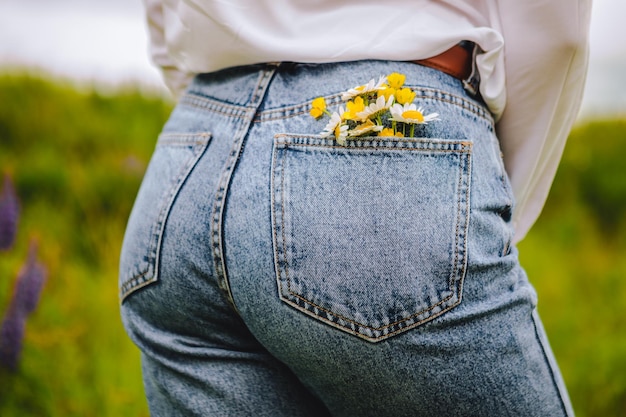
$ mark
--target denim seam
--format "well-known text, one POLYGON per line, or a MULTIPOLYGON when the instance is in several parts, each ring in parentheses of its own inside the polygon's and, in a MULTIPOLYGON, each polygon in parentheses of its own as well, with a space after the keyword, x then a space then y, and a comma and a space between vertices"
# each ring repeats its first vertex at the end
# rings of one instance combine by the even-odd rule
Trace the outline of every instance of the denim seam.
MULTIPOLYGON (((456 247, 452 270, 448 282, 448 286, 452 294, 429 307, 404 318, 380 327, 373 327, 360 323, 322 307, 292 291, 287 254, 287 246, 285 232, 285 211, 284 198, 281 198, 281 231, 283 252, 284 274, 288 293, 301 301, 304 305, 295 304, 300 310, 345 331, 345 326, 327 318, 323 317, 308 309, 306 305, 310 306, 324 312, 330 317, 334 317, 351 324, 357 328, 351 331, 358 336, 373 341, 379 341, 415 327, 432 320, 460 304, 462 297, 461 293, 466 267, 467 257, 463 255, 464 263, 459 268, 460 240, 460 223, 464 224, 463 242, 467 245, 467 233, 469 210, 469 180, 464 189, 463 182, 464 172, 471 170, 471 158, 467 158, 465 162, 459 166, 458 180, 459 190, 465 190, 465 193, 459 191, 456 221, 455 243, 456 247), (457 294, 458 300, 453 304, 434 314, 429 315, 421 320, 410 322, 416 317, 425 314, 452 299, 457 294), (358 331, 359 327, 368 329, 372 331, 382 333, 378 336, 366 336, 358 331), (464 223, 462 220, 462 204, 463 194, 465 194, 466 204, 465 203, 466 219, 464 223), (385 333, 384 329, 389 329, 408 322, 410 323, 385 333), (457 293, 454 293, 455 281, 457 293)), ((452 152, 471 155, 472 142, 461 141, 451 143, 465 147, 460 149, 404 148, 383 148, 387 150, 408 151, 422 150, 448 153, 452 152)), ((300 147, 333 148, 340 148, 344 146, 308 144, 295 144, 287 142, 276 142, 277 145, 300 147)), ((284 183, 285 169, 281 165, 281 190, 284 190, 284 183)), ((280 279, 279 266, 277 262, 276 269, 279 288, 283 286, 280 279)), ((381 149, 381 147, 371 147, 350 148, 351 150, 360 149, 381 149)), ((273 154, 273 166, 277 165, 277 152, 273 154)), ((274 198, 272 198, 272 212, 275 212, 274 198)), ((276 240, 276 227, 273 227, 272 233, 276 240)), ((398 140, 405 142, 421 142, 416 140, 398 140)), ((272 194, 276 191, 272 183, 272 194)), ((471 179, 469 171, 466 176, 471 179)))
MULTIPOLYGON (((494 122, 489 112, 480 106, 462 97, 435 89, 420 87, 412 87, 416 93, 416 98, 429 99, 453 105, 471 113, 476 116, 481 118, 492 126, 494 122)), ((189 106, 219 114, 229 117, 244 117, 251 110, 256 110, 256 107, 240 106, 219 101, 208 97, 199 96, 192 93, 187 93, 181 99, 180 104, 189 106)), ((308 113, 310 109, 310 103, 305 103, 272 109, 258 111, 254 119, 254 123, 286 119, 303 115, 308 113)), ((333 94, 325 97, 329 105, 336 105, 342 102, 340 94, 333 94)))
MULTIPOLYGON (((312 104, 308 102, 272 109, 264 110, 258 113, 254 121, 255 123, 282 120, 303 115, 308 114, 312 104)), ((327 96, 323 96, 328 106, 338 105, 342 103, 341 94, 334 94, 327 96)))
MULTIPOLYGON (((238 116, 238 126, 232 139, 232 146, 229 154, 225 162, 215 195, 211 218, 211 237, 215 270, 219 287, 224 291, 227 298, 234 308, 236 308, 228 280, 223 245, 223 224, 224 206, 227 196, 233 172, 238 161, 242 149, 243 143, 256 112, 262 101, 275 72, 275 68, 270 67, 259 71, 259 76, 250 99, 250 106, 245 107, 245 112, 238 116)), ((215 111, 216 107, 208 109, 215 111)), ((230 108, 233 106, 224 106, 230 108)))
POLYGON ((231 104, 205 97, 198 96, 191 93, 187 93, 180 99, 180 104, 215 113, 225 116, 238 118, 247 116, 251 110, 256 111, 255 107, 231 104))
MULTIPOLYGON (((489 112, 479 105, 459 96, 445 92, 440 90, 420 87, 415 88, 411 87, 416 94, 416 99, 429 99, 453 105, 471 113, 476 116, 481 118, 492 126, 494 122, 489 112)), ((260 111, 255 118, 254 123, 279 120, 300 116, 308 113, 311 105, 308 102, 279 108, 260 111)), ((342 103, 339 94, 334 94, 324 97, 328 104, 333 105, 342 103)))
POLYGON ((548 354, 544 345, 544 339, 540 336, 538 326, 536 313, 536 309, 531 313, 531 317, 535 333, 535 337, 541 349, 542 354, 546 364, 549 370, 552 382, 555 389, 557 391, 562 410, 565 416, 570 416, 569 407, 567 407, 566 402, 563 397, 564 395, 561 389, 560 385, 557 381, 556 373, 553 368, 553 364, 548 354))
MULTIPOLYGON (((404 147, 393 147, 369 145, 367 146, 352 146, 324 144, 295 144, 288 142, 279 141, 275 144, 281 145, 285 145, 288 147, 308 147, 334 149, 348 149, 352 151, 359 150, 378 150, 383 149, 389 151, 422 151, 445 152, 452 152, 469 153, 472 151, 465 149, 436 148, 404 147)), ((393 142, 408 143, 418 143, 422 142, 427 143, 426 141, 422 141, 418 140, 398 140, 393 142)), ((450 144, 465 146, 471 146, 471 142, 463 141, 459 142, 454 142, 450 144)), ((377 141, 378 137, 373 137, 371 141, 377 141)), ((319 139, 319 136, 309 136, 312 138, 319 139)), ((353 143, 358 141, 354 140, 347 143, 353 143)), ((305 137, 304 135, 300 137, 305 137)))
MULTIPOLYGON (((320 306, 296 293, 291 290, 291 281, 289 278, 289 265, 286 258, 286 250, 284 250, 285 256, 285 273, 287 284, 287 289, 291 295, 316 308, 327 313, 328 315, 336 317, 360 327, 382 332, 383 330, 411 320, 413 318, 428 312, 451 299, 453 295, 448 296, 428 308, 415 313, 410 316, 384 326, 376 327, 368 326, 331 311, 320 306)), ((375 338, 378 339, 391 336, 406 329, 410 326, 414 327, 427 321, 429 321, 448 310, 444 310, 435 315, 429 316, 421 320, 375 338)), ((453 267, 453 271, 449 279, 449 288, 452 289, 458 262, 458 251, 455 251, 455 258, 453 267)), ((283 223, 281 228, 283 232, 283 248, 286 248, 286 239, 284 233, 285 228, 284 221, 284 204, 281 203, 283 223)), ((453 150, 437 150, 437 152, 456 152, 453 150)), ((281 172, 281 182, 284 182, 284 169, 281 172)), ((462 173, 460 169, 459 174, 459 183, 461 183, 462 173)), ((412 148, 399 148, 399 150, 415 150, 412 148)), ((299 145, 302 146, 316 146, 314 145, 299 145)), ((338 325, 337 323, 327 320, 332 323, 338 325)), ((358 148, 361 149, 372 149, 370 148, 358 148)), ((457 234, 458 232, 458 221, 457 223, 457 234)), ((456 238, 458 243, 458 236, 456 238)))
POLYGON ((156 220, 151 226, 149 256, 148 266, 144 270, 125 281, 120 286, 120 303, 133 292, 158 280, 159 270, 159 261, 163 230, 165 223, 179 191, 191 171, 207 148, 211 137, 210 133, 206 132, 199 134, 179 135, 165 134, 161 134, 157 142, 157 146, 166 146, 163 141, 167 142, 170 139, 187 137, 192 138, 202 137, 206 139, 201 141, 196 140, 187 142, 187 146, 192 146, 192 154, 181 167, 178 174, 172 182, 164 198, 161 199, 161 203, 156 220), (146 279, 146 275, 149 274, 151 267, 153 270, 152 277, 146 279))
POLYGON ((163 133, 160 135, 156 145, 157 147, 166 146, 191 146, 202 145, 206 143, 209 137, 211 137, 211 133, 207 132, 199 133, 183 133, 169 132, 167 133, 163 133), (204 138, 201 140, 197 140, 198 137, 204 138))
MULTIPOLYGON (((468 236, 469 220, 471 206, 470 201, 472 170, 472 159, 468 157, 462 161, 466 165, 459 170, 459 190, 465 190, 465 213, 464 230, 459 230, 462 219, 462 203, 463 193, 460 191, 458 197, 457 228, 455 236, 457 241, 457 249, 455 255, 457 259, 455 263, 455 268, 458 264, 458 257, 463 250, 461 270, 456 274, 451 277, 452 280, 454 276, 459 276, 457 284, 457 293, 459 297, 455 305, 461 304, 463 293, 463 285, 466 272, 468 259, 467 252, 468 244, 467 240, 468 236), (463 233, 462 246, 460 236, 461 232, 463 233), (465 177, 468 184, 462 184, 465 177), (467 172, 467 176, 463 177, 463 172, 467 172)), ((468 154, 471 154, 474 145, 470 142, 468 154)), ((452 286, 453 282, 449 285, 452 286)))
POLYGON ((150 278, 146 278, 146 275, 150 272, 147 270, 135 276, 134 276, 123 283, 120 288, 120 302, 123 302, 124 299, 133 292, 151 283, 156 281, 156 277, 154 275, 150 278))

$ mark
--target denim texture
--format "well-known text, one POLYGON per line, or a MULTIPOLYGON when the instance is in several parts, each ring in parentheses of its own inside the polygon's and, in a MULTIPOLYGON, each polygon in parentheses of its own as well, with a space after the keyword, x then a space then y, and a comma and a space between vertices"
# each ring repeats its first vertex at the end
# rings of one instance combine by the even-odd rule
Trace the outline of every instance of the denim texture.
POLYGON ((536 310, 536 295, 518 261, 510 220, 513 202, 492 119, 482 103, 465 94, 461 82, 436 70, 402 62, 362 61, 319 65, 283 63, 248 66, 197 76, 165 125, 131 213, 122 250, 119 282, 123 323, 129 335, 141 350, 146 395, 153 416, 562 416, 574 415, 536 310), (313 119, 308 113, 312 99, 323 95, 332 108, 345 90, 394 71, 406 74, 406 84, 415 89, 417 106, 439 114, 441 119, 418 127, 413 138, 359 138, 343 146, 318 136, 327 121, 313 119))

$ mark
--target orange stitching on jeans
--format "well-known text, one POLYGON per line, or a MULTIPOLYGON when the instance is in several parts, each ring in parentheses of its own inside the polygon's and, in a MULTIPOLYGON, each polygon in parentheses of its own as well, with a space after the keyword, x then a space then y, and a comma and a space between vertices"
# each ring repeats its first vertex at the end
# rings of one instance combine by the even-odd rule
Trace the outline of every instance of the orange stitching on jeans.
MULTIPOLYGON (((448 311, 459 303, 461 298, 453 305, 446 309, 388 333, 383 332, 384 330, 409 321, 436 308, 454 297, 454 278, 458 273, 459 254, 458 250, 459 242, 459 228, 461 220, 461 194, 459 194, 455 236, 455 258, 453 264, 452 272, 448 281, 449 289, 452 294, 427 308, 401 319, 383 326, 375 327, 360 323, 329 310, 315 303, 292 291, 289 275, 289 264, 286 251, 287 246, 285 233, 284 186, 285 169, 281 164, 281 233, 283 249, 283 255, 285 278, 288 293, 302 302, 304 307, 291 301, 296 307, 314 315, 318 319, 345 328, 346 326, 314 313, 308 308, 313 307, 325 312, 328 317, 340 320, 375 332, 385 333, 378 336, 374 337, 368 336, 370 338, 378 339, 384 336, 388 337, 431 320, 448 311)), ((461 145, 470 149, 430 149, 408 148, 382 148, 396 150, 427 150, 439 152, 456 152, 470 154, 472 149, 472 143, 465 141, 443 142, 461 145)), ((308 147, 345 148, 344 146, 334 145, 295 144, 277 140, 276 145, 281 145, 286 148, 290 146, 295 147, 304 146, 308 147)), ((459 168, 459 191, 463 188, 463 167, 459 168)), ((351 147, 348 149, 382 149, 379 147, 351 147)), ((469 210, 469 199, 466 197, 466 209, 469 210)), ((275 151, 273 160, 276 165, 277 155, 275 151)), ((457 285, 457 296, 461 286, 457 285)), ((278 240, 274 229, 273 234, 276 240, 278 240)), ((416 142, 408 139, 403 142, 416 142)), ((463 240, 467 242, 467 235, 463 240)), ((353 331, 360 333, 358 329, 353 331)), ((461 277, 459 283, 463 282, 461 277)), ((274 192, 274 186, 271 191, 274 192)))
POLYGON ((283 257, 285 273, 285 279, 287 283, 287 291, 293 294, 291 287, 291 282, 289 278, 289 264, 287 254, 287 248, 285 232, 285 209, 284 186, 285 170, 284 163, 281 162, 281 234, 283 245, 283 257))
POLYGON ((230 104, 206 97, 202 97, 191 93, 187 93, 181 97, 180 104, 186 105, 220 114, 226 116, 243 117, 251 108, 242 105, 240 106, 230 104))
MULTIPOLYGON (((403 147, 375 146, 346 146, 337 144, 335 145, 325 144, 297 143, 297 144, 281 141, 276 142, 277 145, 287 145, 293 147, 309 147, 335 149, 348 149, 352 151, 361 150, 377 150, 400 151, 426 151, 451 153, 456 152, 463 153, 467 153, 471 152, 471 142, 467 141, 450 141, 442 140, 442 144, 460 145, 464 148, 458 149, 435 149, 425 148, 403 147)), ((372 141, 385 142, 416 143, 426 141, 405 139, 391 140, 387 139, 383 140, 378 140, 376 136, 368 139, 349 140, 347 143, 372 141)), ((303 138, 322 139, 320 136, 310 136, 302 135, 297 137, 303 138)), ((276 135, 278 137, 284 135, 276 135)))
MULTIPOLYGON (((469 112, 493 125, 494 121, 488 110, 473 102, 463 97, 436 89, 424 87, 416 87, 410 86, 416 94, 416 99, 432 100, 453 105, 469 112)), ((305 103, 261 111, 255 116, 254 123, 285 119, 302 115, 307 114, 310 108, 310 102, 305 103), (288 114, 284 114, 292 110, 294 113, 288 114)), ((341 101, 337 99, 341 96, 337 94, 333 94, 325 97, 329 104, 339 104, 341 101)))
POLYGON ((177 133, 169 132, 160 134, 155 147, 170 146, 191 146, 204 145, 207 141, 211 139, 212 134, 208 132, 194 133, 177 133), (186 138, 202 138, 202 140, 183 140, 186 138))
MULTIPOLYGON (((493 119, 488 111, 479 105, 465 98, 433 88, 409 86, 416 92, 417 98, 433 100, 453 105, 462 109, 466 110, 492 124, 493 124, 493 119)), ((198 96, 192 92, 185 94, 181 99, 179 103, 230 117, 239 117, 244 116, 252 108, 241 105, 240 106, 222 102, 218 100, 206 97, 198 96)), ((307 114, 310 107, 310 102, 274 109, 270 109, 261 111, 256 115, 253 121, 253 123, 279 120, 307 114), (293 113, 286 115, 288 111, 293 111, 293 113)), ((326 97, 327 101, 334 103, 339 101, 340 94, 333 94, 326 97)))

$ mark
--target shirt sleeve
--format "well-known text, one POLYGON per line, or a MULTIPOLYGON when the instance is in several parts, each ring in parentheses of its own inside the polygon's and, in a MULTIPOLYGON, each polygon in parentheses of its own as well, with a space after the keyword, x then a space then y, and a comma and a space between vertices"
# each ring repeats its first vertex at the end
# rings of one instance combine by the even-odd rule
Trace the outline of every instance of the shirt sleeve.
POLYGON ((501 0, 499 4, 501 30, 504 37, 507 103, 497 128, 504 156, 505 166, 510 177, 516 201, 513 220, 516 231, 514 241, 518 242, 524 237, 541 212, 556 172, 567 138, 579 111, 583 93, 588 63, 588 40, 591 9, 591 0, 535 0, 511 1, 501 0))
POLYGON ((184 90, 190 81, 193 75, 189 72, 182 70, 175 62, 169 53, 166 41, 165 24, 165 7, 161 0, 143 0, 145 6, 150 44, 150 54, 153 62, 161 71, 166 85, 176 99, 184 90))

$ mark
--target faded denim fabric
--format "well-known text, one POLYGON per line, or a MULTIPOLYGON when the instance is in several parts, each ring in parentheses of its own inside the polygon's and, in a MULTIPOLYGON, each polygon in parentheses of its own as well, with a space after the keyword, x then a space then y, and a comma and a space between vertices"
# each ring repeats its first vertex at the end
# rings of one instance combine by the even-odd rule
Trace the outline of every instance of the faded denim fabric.
POLYGON ((402 62, 364 61, 318 65, 285 63, 248 66, 197 76, 162 131, 130 217, 121 256, 120 288, 122 316, 126 330, 141 351, 146 393, 152 416, 570 416, 574 414, 536 311, 536 295, 518 261, 510 220, 513 202, 492 119, 483 104, 466 95, 461 82, 436 70, 402 62), (441 119, 418 127, 413 138, 359 138, 342 145, 319 136, 327 119, 315 120, 308 113, 312 99, 324 95, 331 109, 339 104, 341 92, 390 72, 406 73, 406 84, 415 90, 417 106, 439 114, 441 119))

